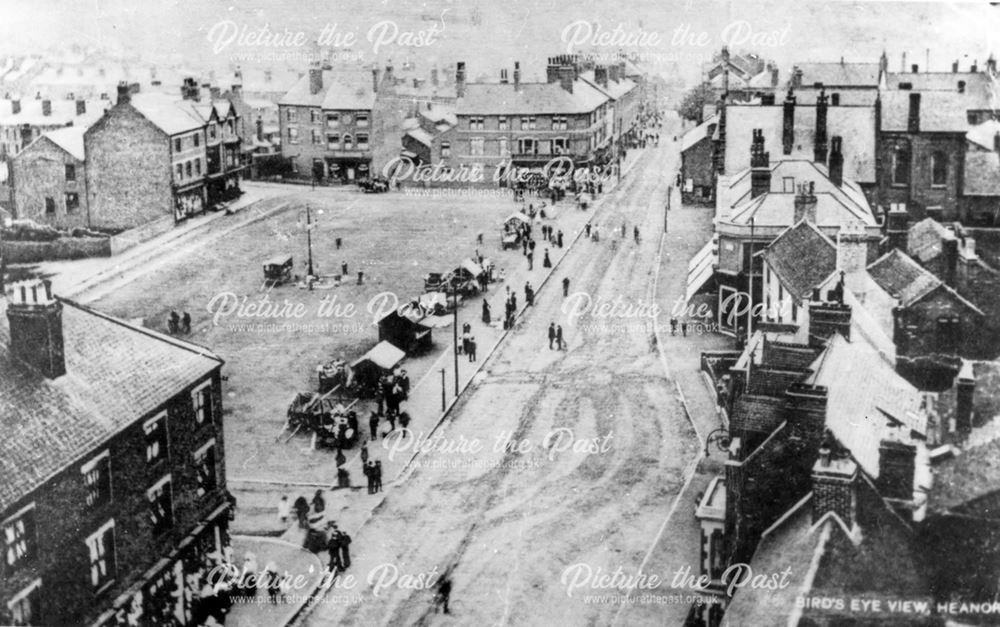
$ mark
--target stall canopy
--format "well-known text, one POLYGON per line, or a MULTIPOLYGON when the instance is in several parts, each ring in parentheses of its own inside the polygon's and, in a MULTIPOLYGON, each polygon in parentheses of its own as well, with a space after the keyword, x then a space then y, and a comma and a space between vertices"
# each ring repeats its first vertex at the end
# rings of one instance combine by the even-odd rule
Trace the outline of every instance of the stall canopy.
POLYGON ((685 299, 687 303, 707 284, 714 274, 714 270, 718 263, 717 243, 713 238, 689 261, 685 299))
POLYGON ((520 212, 517 212, 507 217, 504 221, 504 225, 510 224, 512 222, 521 222, 527 224, 531 224, 531 218, 525 214, 520 212))
POLYGON ((483 274, 484 270, 480 265, 470 258, 462 261, 460 267, 465 270, 469 272, 473 277, 477 277, 483 274))
POLYGON ((387 341, 381 341, 364 355, 351 364, 352 368, 363 362, 367 361, 371 362, 385 370, 391 370, 403 360, 405 356, 405 352, 387 341))

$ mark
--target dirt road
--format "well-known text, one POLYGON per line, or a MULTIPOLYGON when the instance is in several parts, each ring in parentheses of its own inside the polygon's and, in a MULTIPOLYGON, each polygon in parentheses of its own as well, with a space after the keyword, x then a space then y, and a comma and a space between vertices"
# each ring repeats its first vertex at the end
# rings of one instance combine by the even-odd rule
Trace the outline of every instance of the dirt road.
POLYGON ((649 309, 657 241, 677 148, 669 142, 649 150, 624 183, 606 201, 593 221, 601 228, 601 242, 581 241, 564 261, 519 330, 509 338, 433 440, 427 440, 410 476, 392 491, 354 541, 353 590, 364 597, 360 604, 321 603, 305 621, 309 624, 609 624, 615 614, 617 590, 591 588, 601 573, 640 577, 639 568, 683 482, 683 470, 698 450, 696 439, 656 353, 649 309), (451 568, 451 617, 435 611, 433 590, 426 585, 451 568), (563 327, 568 345, 565 351, 549 350, 546 332, 550 321, 563 327), (563 300, 561 277, 571 276, 571 298, 563 300), (637 223, 644 240, 635 244, 631 230, 637 223), (619 235, 624 220, 627 238, 619 235), (609 598, 586 599, 591 594, 609 598))

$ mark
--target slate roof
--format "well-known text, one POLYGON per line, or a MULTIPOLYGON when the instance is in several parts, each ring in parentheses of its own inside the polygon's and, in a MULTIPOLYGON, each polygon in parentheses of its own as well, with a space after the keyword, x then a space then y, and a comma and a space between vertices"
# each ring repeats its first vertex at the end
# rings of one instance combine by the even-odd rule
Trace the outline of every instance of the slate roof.
POLYGON ((763 255, 765 260, 787 291, 799 302, 809 297, 813 289, 828 279, 836 270, 837 247, 811 223, 806 221, 801 221, 795 225, 787 229, 768 246, 763 255))
POLYGON ((920 412, 922 393, 895 372, 894 368, 865 340, 850 342, 837 333, 829 341, 826 348, 811 366, 812 374, 806 378, 806 383, 828 387, 826 425, 839 442, 846 447, 863 470, 874 479, 879 476, 879 447, 881 439, 892 439, 906 443, 915 442, 911 433, 926 434, 926 415, 920 412))
POLYGON ((63 99, 51 100, 51 111, 49 116, 44 115, 42 107, 42 99, 20 99, 21 105, 20 113, 14 114, 11 100, 0 100, 0 125, 8 125, 12 126, 27 124, 31 126, 65 126, 69 124, 87 126, 97 120, 110 105, 109 101, 86 101, 86 110, 84 114, 76 114, 76 101, 63 99))
POLYGON ((942 249, 942 240, 955 237, 949 230, 940 223, 932 218, 925 219, 911 225, 908 232, 906 253, 924 265, 938 256, 942 249))
POLYGON ((47 379, 16 364, 9 351, 10 340, 6 314, 7 299, 0 299, 0 428, 4 434, 0 444, 0 511, 6 510, 55 475, 94 451, 110 438, 161 406, 186 388, 200 381, 224 362, 207 349, 146 329, 134 326, 69 301, 63 301, 63 332, 67 374, 56 379, 47 379))
POLYGON ((710 138, 709 129, 711 127, 713 131, 718 122, 718 115, 712 115, 701 124, 691 129, 683 135, 681 148, 682 152, 687 150, 700 142, 706 138, 710 138))
POLYGON ((977 110, 1000 109, 1000 90, 994 81, 984 72, 961 72, 957 73, 945 72, 919 72, 917 73, 889 73, 887 77, 887 86, 889 90, 905 93, 909 91, 952 93, 959 97, 962 102, 962 110, 977 110), (965 94, 958 94, 958 81, 966 82, 965 94), (911 90, 899 90, 900 83, 911 83, 911 90))
POLYGON ((72 126, 45 132, 42 137, 46 138, 63 150, 79 161, 85 161, 84 136, 87 127, 77 126, 72 126))
POLYGON ((130 103, 139 113, 167 135, 173 135, 199 129, 206 123, 190 101, 184 101, 165 94, 140 94, 132 94, 130 103))
MULTIPOLYGON (((795 109, 793 135, 793 147, 791 155, 783 155, 783 105, 740 105, 728 104, 727 109, 725 159, 726 173, 735 173, 749 167, 753 129, 762 129, 764 136, 766 149, 770 154, 771 162, 784 159, 802 159, 811 161, 813 157, 816 120, 816 107, 812 105, 797 105, 795 109)), ((830 106, 827 110, 827 137, 841 136, 843 143, 842 150, 844 158, 844 178, 863 183, 875 183, 875 108, 866 106, 830 106)))
POLYGON ((638 86, 631 79, 625 78, 619 81, 614 81, 609 76, 606 87, 596 82, 593 69, 580 73, 579 78, 602 93, 613 99, 617 100, 626 95, 638 86))
POLYGON ((597 89, 584 81, 576 80, 573 85, 573 94, 562 88, 559 82, 547 83, 521 83, 519 91, 515 91, 513 84, 487 83, 470 83, 466 85, 464 97, 458 99, 456 106, 456 115, 512 115, 553 114, 571 114, 588 113, 593 111, 608 100, 607 96, 597 89))
POLYGON ((836 87, 864 87, 877 88, 879 83, 879 63, 870 63, 815 62, 796 64, 793 73, 797 69, 802 71, 801 85, 806 86, 812 86, 818 82, 823 84, 825 88, 836 87))
POLYGON ((406 135, 411 137, 425 146, 430 147, 433 142, 432 136, 426 131, 420 128, 415 128, 407 132, 406 135))
MULTIPOLYGON (((919 110, 920 118, 919 127, 921 132, 941 132, 966 133, 970 126, 967 119, 968 99, 963 95, 956 92, 920 92, 921 100, 919 110)), ((908 120, 911 91, 888 91, 881 95, 882 104, 881 131, 906 132, 908 128, 908 120)))
POLYGON ((329 110, 370 110, 375 106, 376 94, 373 90, 371 74, 360 71, 344 71, 322 70, 323 88, 316 94, 311 94, 310 78, 307 72, 295 84, 279 101, 279 105, 294 105, 318 107, 329 110))
POLYGON ((1000 121, 994 120, 988 120, 978 125, 972 126, 966 134, 966 139, 980 147, 990 151, 994 151, 995 145, 995 137, 1000 131, 1000 121))
POLYGON ((925 270, 910 257, 897 249, 893 250, 880 258, 868 266, 868 272, 879 286, 895 298, 899 299, 903 306, 908 306, 921 299, 942 284, 940 280, 931 273, 925 270))

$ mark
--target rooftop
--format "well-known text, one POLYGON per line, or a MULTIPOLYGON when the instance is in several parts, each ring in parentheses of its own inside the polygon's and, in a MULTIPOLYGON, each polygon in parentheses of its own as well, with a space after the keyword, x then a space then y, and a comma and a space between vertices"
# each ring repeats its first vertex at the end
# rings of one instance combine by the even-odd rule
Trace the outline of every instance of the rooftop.
POLYGON ((880 67, 878 63, 841 62, 823 62, 801 63, 796 64, 793 73, 796 69, 802 71, 801 86, 810 87, 817 83, 822 83, 825 88, 839 88, 848 87, 859 88, 866 87, 874 89, 878 88, 880 67))
POLYGON ((164 94, 144 94, 140 93, 131 95, 130 103, 139 113, 167 135, 173 135, 194 130, 203 127, 205 122, 195 108, 191 101, 182 100, 178 97, 171 96, 164 94))
POLYGON ((317 94, 311 93, 311 81, 309 73, 304 74, 279 101, 279 105, 313 106, 328 110, 370 110, 375 106, 376 94, 373 90, 372 77, 369 72, 350 70, 339 71, 322 70, 322 87, 317 94))
POLYGON ((80 161, 85 161, 84 138, 84 133, 86 128, 82 126, 74 126, 48 131, 43 135, 76 159, 80 161))
POLYGON ((869 265, 867 269, 874 281, 884 290, 906 307, 911 306, 939 288, 945 289, 960 302, 977 313, 983 315, 980 309, 961 296, 930 272, 922 267, 912 258, 898 249, 894 249, 869 265))
MULTIPOLYGON (((816 107, 812 105, 796 105, 794 115, 793 146, 791 155, 783 155, 783 105, 727 105, 725 164, 727 173, 734 173, 749 168, 753 129, 761 129, 772 161, 785 159, 812 160, 816 122, 816 107)), ((843 143, 843 178, 863 183, 875 183, 875 108, 866 106, 829 106, 827 110, 827 137, 841 136, 843 143)))
POLYGON ((456 110, 457 115, 472 115, 571 114, 590 113, 608 101, 608 97, 599 90, 588 83, 579 79, 573 82, 573 93, 562 88, 559 82, 547 83, 520 83, 520 90, 515 90, 513 83, 470 83, 466 85, 464 97, 457 99, 456 110))
POLYGON ((148 329, 137 327, 69 301, 63 301, 63 328, 66 374, 55 379, 48 379, 15 363, 9 351, 10 340, 6 314, 8 300, 0 298, 0 425, 5 435, 0 444, 0 511, 5 510, 69 466, 80 461, 110 438, 161 406, 186 388, 203 379, 224 362, 207 349, 148 329))
POLYGON ((881 95, 882 106, 881 131, 906 132, 908 128, 908 122, 910 107, 910 96, 918 92, 920 97, 919 116, 919 128, 921 132, 941 132, 966 133, 970 127, 966 114, 970 100, 968 96, 954 92, 932 92, 888 91, 881 95))
POLYGON ((811 222, 801 221, 787 229, 768 246, 763 255, 765 260, 777 276, 781 283, 798 303, 808 299, 814 289, 827 280, 837 270, 837 249, 835 244, 818 230, 811 222))

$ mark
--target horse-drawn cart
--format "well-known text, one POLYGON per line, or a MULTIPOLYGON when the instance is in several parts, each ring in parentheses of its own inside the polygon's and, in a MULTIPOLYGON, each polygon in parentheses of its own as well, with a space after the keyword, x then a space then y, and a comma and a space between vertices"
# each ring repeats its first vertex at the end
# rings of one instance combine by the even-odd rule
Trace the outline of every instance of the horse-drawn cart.
POLYGON ((286 428, 291 431, 293 436, 301 430, 312 433, 311 444, 312 449, 325 448, 347 448, 353 445, 358 436, 358 424, 356 412, 350 409, 355 403, 345 406, 330 398, 330 394, 322 395, 310 392, 299 392, 294 398, 288 409, 286 428))

